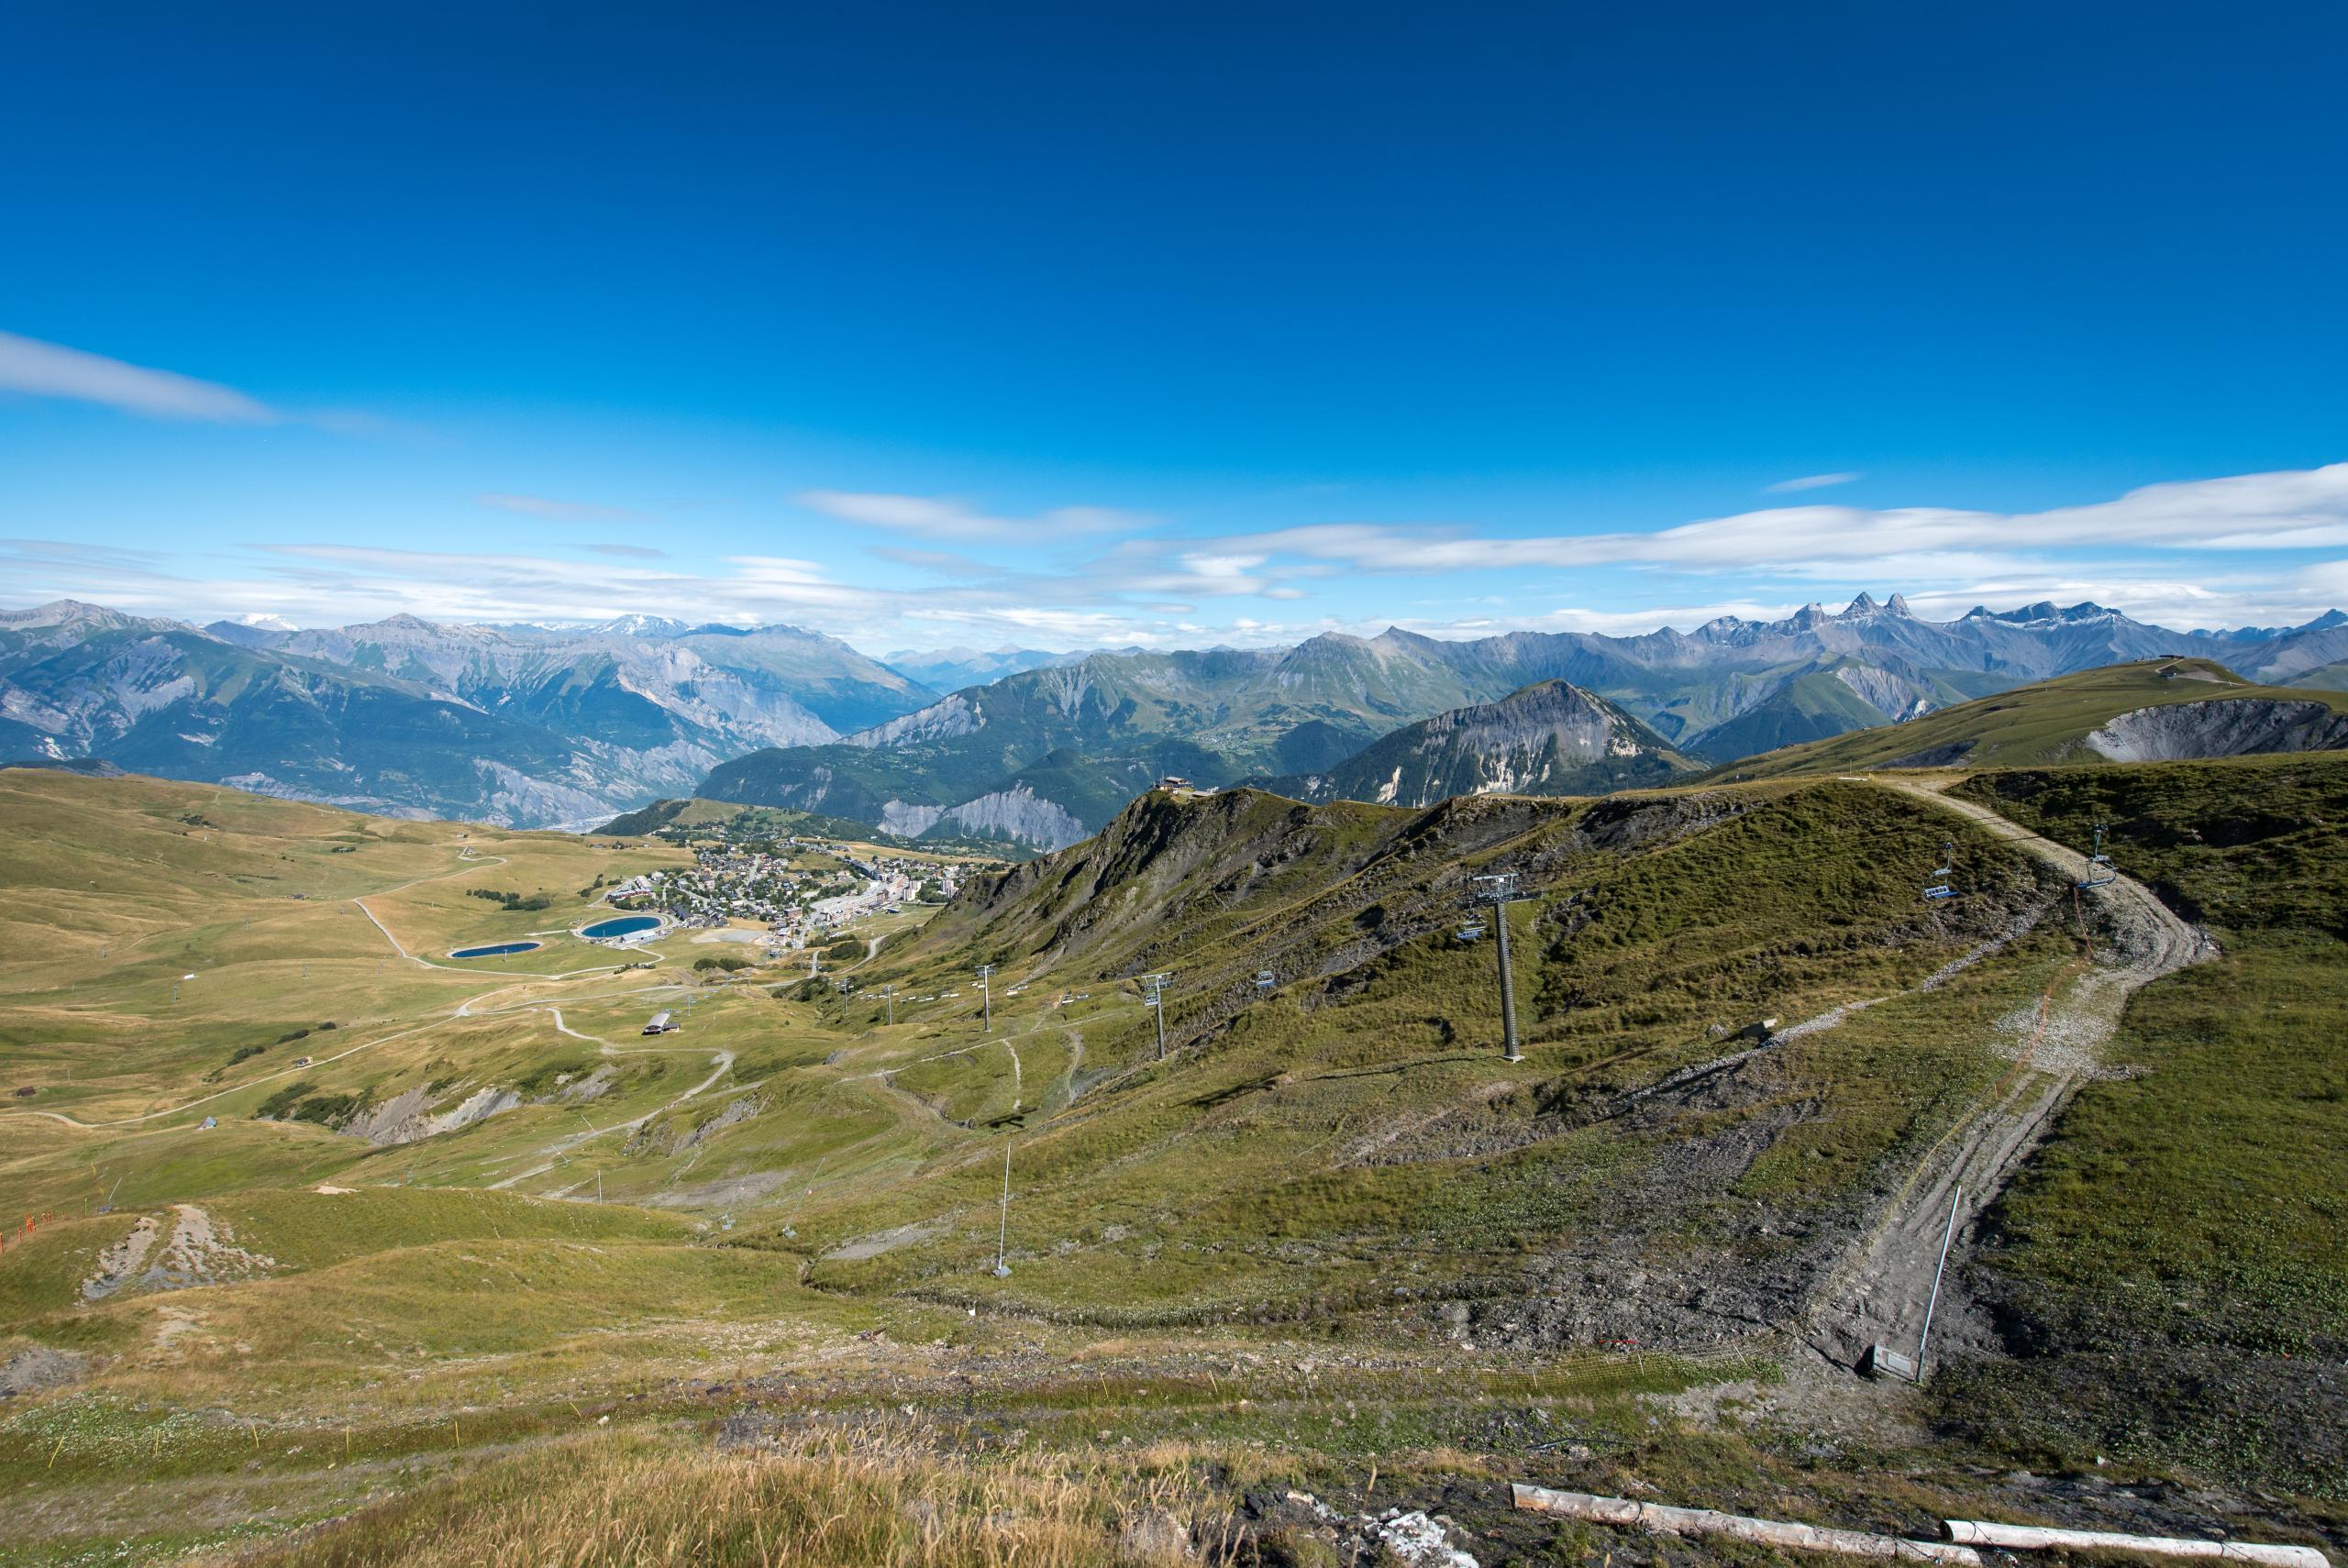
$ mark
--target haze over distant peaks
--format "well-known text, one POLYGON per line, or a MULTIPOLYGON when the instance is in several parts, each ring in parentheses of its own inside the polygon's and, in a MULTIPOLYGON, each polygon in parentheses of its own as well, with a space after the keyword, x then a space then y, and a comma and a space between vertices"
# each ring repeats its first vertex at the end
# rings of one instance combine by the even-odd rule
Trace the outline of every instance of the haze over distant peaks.
MULTIPOLYGON (((1330 631, 1294 646, 1062 653, 1010 646, 871 658, 833 636, 785 624, 742 628, 636 611, 591 624, 446 624, 402 612, 371 624, 296 630, 266 614, 192 625, 66 600, 0 615, 0 758, 96 759, 136 770, 414 814, 469 816, 523 825, 579 821, 683 795, 794 807, 906 834, 980 834, 1045 847, 1084 836, 1163 773, 1219 786, 1252 777, 1333 780, 1313 789, 1378 791, 1340 767, 1392 734, 1450 713, 1445 734, 1483 734, 1461 712, 1558 680, 1652 736, 1637 755, 1717 762, 1910 719, 2054 675, 2169 654, 2209 656, 2263 683, 2348 684, 2348 616, 2333 612, 2295 628, 2206 634, 2154 628, 2097 603, 1976 610, 1952 623, 1918 618, 1903 596, 1860 594, 1839 613, 1814 603, 1775 622, 1721 616, 1688 633, 1520 633, 1450 641, 1392 626, 1370 638, 1330 631)), ((1411 788, 1598 790, 1639 781, 1566 756, 1522 756, 1507 739, 1457 745, 1411 788)))

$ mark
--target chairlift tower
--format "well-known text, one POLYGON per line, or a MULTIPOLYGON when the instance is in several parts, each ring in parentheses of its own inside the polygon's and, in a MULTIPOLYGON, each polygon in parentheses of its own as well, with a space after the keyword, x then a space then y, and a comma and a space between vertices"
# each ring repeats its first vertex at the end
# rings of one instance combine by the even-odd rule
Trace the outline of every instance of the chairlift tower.
POLYGON ((1164 987, 1172 977, 1171 972, 1143 976, 1142 983, 1147 988, 1144 1004, 1155 1013, 1157 1045, 1157 1059, 1162 1061, 1167 1057, 1162 994, 1164 987))
POLYGON ((1504 1060, 1514 1063, 1523 1060, 1519 1040, 1509 944, 1508 905, 1523 898, 1517 891, 1514 873, 1479 875, 1473 879, 1482 887, 1478 898, 1493 905, 1493 922, 1497 937, 1499 977, 1503 1029, 1504 1060))
POLYGON ((883 999, 887 1008, 887 1021, 890 1026, 893 1026, 893 1000, 894 988, 892 984, 883 986, 883 999))
POLYGON ((991 977, 994 970, 994 965, 982 965, 978 966, 976 973, 981 989, 983 1027, 982 1032, 991 1033, 991 977))

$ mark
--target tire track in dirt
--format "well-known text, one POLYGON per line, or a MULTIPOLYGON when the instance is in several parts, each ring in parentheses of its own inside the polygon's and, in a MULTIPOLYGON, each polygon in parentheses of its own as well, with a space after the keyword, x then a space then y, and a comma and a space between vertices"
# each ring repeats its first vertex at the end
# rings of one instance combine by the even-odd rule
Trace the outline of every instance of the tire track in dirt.
MULTIPOLYGON (((2092 961, 2079 959, 2054 976, 2034 1007, 2000 1021, 2014 1042, 2013 1065, 1918 1161, 1876 1222, 1814 1293, 1800 1338, 1827 1364, 1850 1368, 1871 1343, 1882 1342, 1907 1354, 1917 1342, 1952 1206, 1960 1245, 2046 1135, 2054 1119, 2079 1087, 2099 1070, 2102 1048, 2116 1031, 2128 999, 2142 986, 2216 955, 2214 944, 2132 878, 2116 875, 2108 884, 2087 891, 2113 927, 2113 943, 2092 961)), ((1946 784, 1871 781, 1966 818, 1993 836, 2017 844, 2077 883, 2091 872, 2086 856, 2013 823, 1988 808, 1943 795, 1946 784)), ((1935 1322, 1957 1330, 1966 1309, 1951 1270, 1935 1322)))

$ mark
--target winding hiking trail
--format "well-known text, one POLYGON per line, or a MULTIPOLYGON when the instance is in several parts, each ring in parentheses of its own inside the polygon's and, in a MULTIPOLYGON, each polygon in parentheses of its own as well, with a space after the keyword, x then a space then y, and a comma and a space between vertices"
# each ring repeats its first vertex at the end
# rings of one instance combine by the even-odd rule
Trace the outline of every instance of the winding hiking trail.
MULTIPOLYGON (((1916 1351, 1953 1203, 1959 1244, 2045 1136, 2054 1118, 2082 1084, 2099 1071, 2101 1049, 2117 1030, 2128 998, 2142 986, 2216 955, 2215 944, 2135 880, 2117 874, 2108 884, 2087 891, 2114 927, 2113 945, 2099 962, 2077 961, 2058 973, 2034 1004, 2002 1021, 2014 1064, 1924 1155, 1874 1223, 1814 1293, 1800 1336, 1827 1363, 1848 1369, 1877 1342, 1908 1354, 1916 1351)), ((1966 818, 1991 835, 2018 845, 2077 883, 2090 872, 2087 856, 2020 826, 1986 807, 1943 794, 1950 782, 1870 781, 1966 818)), ((1933 1323, 1956 1328, 1964 1309, 1951 1275, 1933 1323)))
MULTIPOLYGON (((592 1141, 616 1132, 631 1132, 662 1114, 706 1092, 731 1070, 737 1056, 732 1051, 717 1050, 709 1056, 714 1068, 704 1079, 668 1101, 635 1118, 599 1128, 590 1125, 590 1130, 556 1139, 536 1151, 537 1155, 547 1156, 542 1163, 489 1185, 489 1190, 505 1189, 553 1169, 565 1154, 592 1141)), ((654 1048, 636 1050, 601 1045, 605 1055, 649 1054, 654 1048)))
MULTIPOLYGON (((713 1070, 706 1078, 668 1101, 635 1118, 598 1129, 590 1122, 588 1131, 558 1138, 524 1157, 543 1157, 543 1163, 491 1184, 490 1190, 508 1188, 554 1168, 568 1153, 592 1141, 615 1132, 631 1132, 708 1090, 731 1070, 737 1057, 734 1052, 721 1049, 710 1054, 713 1070)), ((636 1055, 701 1054, 700 1048, 686 1046, 653 1047, 617 1047, 603 1038, 570 1028, 559 1007, 550 1003, 536 1003, 509 1010, 543 1010, 550 1013, 555 1029, 564 1036, 596 1044, 601 1055, 607 1057, 636 1055)))
MULTIPOLYGON (((294 1077, 451 1021, 548 1006, 535 1002, 509 1008, 476 1010, 491 999, 526 986, 568 980, 581 976, 625 972, 625 966, 603 964, 560 972, 518 976, 461 1000, 446 1015, 436 1011, 420 1021, 331 1054, 315 1055, 309 1066, 269 1070, 242 1082, 175 1105, 123 1117, 92 1122, 61 1111, 11 1108, 5 1115, 41 1117, 84 1132, 130 1127, 184 1114, 267 1083, 294 1077)), ((461 875, 482 867, 507 864, 504 856, 475 856, 451 869, 365 895, 354 895, 346 900, 371 922, 400 957, 421 967, 446 973, 480 977, 482 971, 435 963, 411 954, 364 902, 366 897, 382 897, 416 886, 461 875)), ((644 992, 666 988, 658 984, 637 988, 644 992)), ((657 964, 662 955, 650 952, 646 958, 657 964)), ((563 1027, 557 1010, 557 1025, 568 1033, 576 1033, 563 1027)), ((604 1048, 608 1055, 616 1050, 607 1044, 604 1048)))

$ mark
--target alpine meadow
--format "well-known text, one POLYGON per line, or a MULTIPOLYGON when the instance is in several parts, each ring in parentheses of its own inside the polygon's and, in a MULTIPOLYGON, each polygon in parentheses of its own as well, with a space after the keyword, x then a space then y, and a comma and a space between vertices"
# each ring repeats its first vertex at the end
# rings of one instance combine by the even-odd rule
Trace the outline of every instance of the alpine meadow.
POLYGON ((1973 1568, 2348 1563, 2348 425, 2342 255, 2348 14, 2283 3, 2160 17, 2080 4, 1966 11, 1359 6, 463 7, 415 0, 325 9, 238 1, 0 19, 0 201, 24 241, 0 249, 0 1568, 1752 1568, 1861 1560, 1973 1568))

